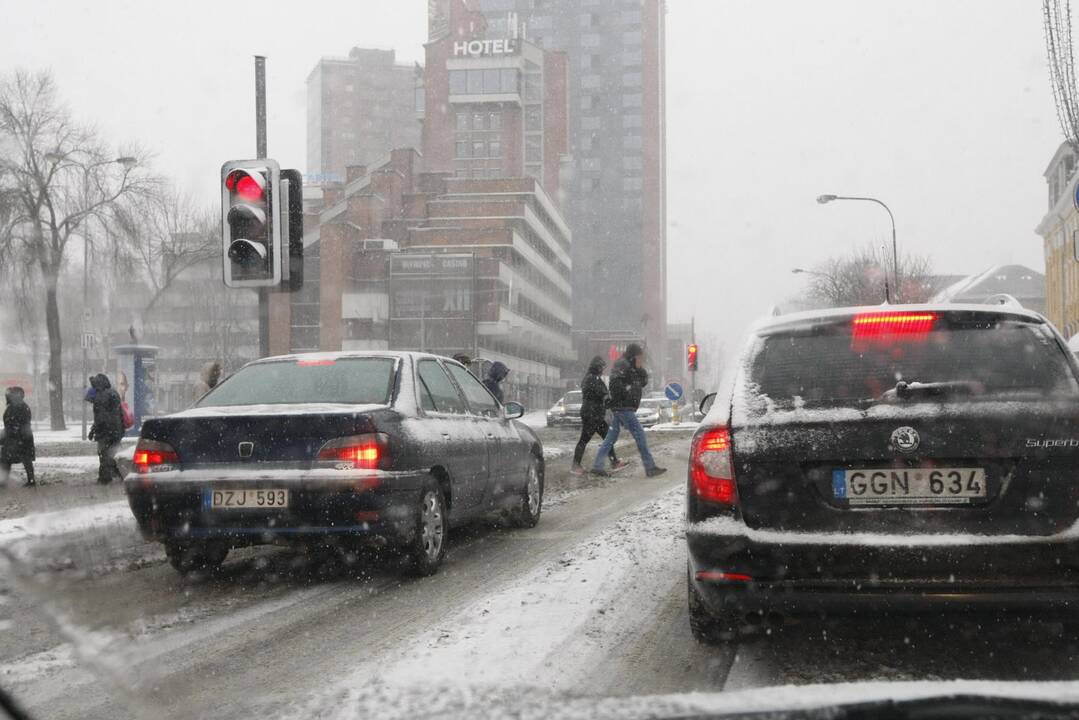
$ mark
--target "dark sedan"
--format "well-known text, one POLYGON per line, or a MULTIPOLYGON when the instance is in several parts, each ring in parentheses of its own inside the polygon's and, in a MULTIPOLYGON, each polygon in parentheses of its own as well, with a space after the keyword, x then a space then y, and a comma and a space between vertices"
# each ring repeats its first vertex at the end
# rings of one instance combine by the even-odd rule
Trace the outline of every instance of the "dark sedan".
POLYGON ((541 513, 544 471, 542 445, 532 430, 516 420, 525 410, 517 403, 502 405, 458 362, 428 354, 403 352, 313 353, 270 358, 248 364, 201 399, 193 409, 144 422, 134 457, 135 471, 124 480, 130 505, 145 537, 162 542, 173 565, 181 572, 220 565, 231 547, 277 542, 368 543, 402 550, 416 574, 433 574, 443 559, 448 529, 475 518, 501 512, 519 526, 534 527, 541 513))
POLYGON ((755 331, 736 378, 718 398, 693 439, 688 485, 689 614, 694 634, 701 640, 733 638, 749 623, 776 622, 789 615, 847 611, 864 614, 928 609, 1012 609, 1075 624, 1079 588, 1079 368, 1062 338, 1042 316, 1021 310, 982 306, 942 305, 844 309, 775 318, 755 331))

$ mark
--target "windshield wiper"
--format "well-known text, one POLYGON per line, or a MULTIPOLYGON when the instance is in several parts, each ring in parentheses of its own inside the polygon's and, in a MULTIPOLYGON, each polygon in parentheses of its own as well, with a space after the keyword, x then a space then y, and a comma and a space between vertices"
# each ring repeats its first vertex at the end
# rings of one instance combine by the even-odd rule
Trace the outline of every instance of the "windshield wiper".
POLYGON ((894 388, 886 391, 881 395, 880 399, 886 401, 904 400, 920 398, 959 395, 965 396, 976 395, 984 393, 985 387, 983 383, 977 381, 958 380, 954 381, 932 382, 926 383, 915 381, 909 382, 899 381, 894 388))

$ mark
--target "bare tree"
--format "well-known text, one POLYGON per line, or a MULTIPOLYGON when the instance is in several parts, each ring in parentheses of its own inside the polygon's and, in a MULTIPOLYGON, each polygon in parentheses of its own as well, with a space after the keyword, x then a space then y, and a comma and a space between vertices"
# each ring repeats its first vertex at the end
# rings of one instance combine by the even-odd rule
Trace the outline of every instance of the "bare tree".
POLYGON ((63 401, 62 340, 57 284, 71 238, 84 232, 81 228, 93 218, 102 219, 121 198, 155 191, 157 182, 138 170, 140 159, 136 154, 111 154, 93 131, 75 125, 66 109, 60 104, 51 74, 19 71, 0 82, 0 192, 10 201, 14 198, 15 213, 1 227, 0 253, 31 258, 39 267, 44 286, 45 318, 49 348, 49 400, 52 429, 64 429, 63 401))
POLYGON ((140 195, 114 208, 115 221, 113 225, 120 235, 118 239, 149 287, 150 293, 142 311, 142 315, 150 313, 156 304, 186 270, 214 257, 219 250, 219 238, 215 212, 211 208, 198 204, 189 195, 179 194, 165 187, 161 193, 140 195))
MULTIPOLYGON (((809 293, 812 298, 828 306, 837 307, 881 304, 886 298, 886 283, 890 282, 892 259, 890 253, 874 245, 868 245, 846 256, 830 258, 813 270, 809 293)), ((889 287, 893 302, 917 303, 927 301, 935 289, 928 257, 914 256, 908 254, 900 257, 899 270, 900 286, 897 290, 889 287)))
POLYGON ((1047 52, 1047 63, 1050 75, 1050 83, 1059 123, 1063 134, 1074 150, 1079 151, 1079 93, 1077 93, 1072 38, 1070 0, 1043 0, 1043 21, 1047 52))

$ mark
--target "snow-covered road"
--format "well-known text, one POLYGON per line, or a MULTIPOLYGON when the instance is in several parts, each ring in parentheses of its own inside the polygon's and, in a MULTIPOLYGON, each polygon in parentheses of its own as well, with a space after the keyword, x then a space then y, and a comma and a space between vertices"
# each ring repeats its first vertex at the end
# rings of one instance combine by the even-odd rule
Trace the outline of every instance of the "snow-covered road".
MULTIPOLYGON (((428 579, 406 579, 390 563, 345 566, 336 555, 310 556, 283 548, 236 551, 221 574, 211 578, 181 579, 166 565, 159 547, 141 543, 117 501, 41 518, 0 521, 0 543, 21 549, 22 564, 0 570, 11 582, 0 606, 0 686, 9 689, 39 717, 412 717, 445 709, 591 698, 619 698, 832 682, 953 679, 1068 680, 1079 677, 1077 647, 1059 638, 1058 628, 1017 620, 983 624, 938 618, 878 619, 793 625, 734 650, 697 645, 689 634, 686 612, 682 496, 688 438, 664 433, 654 443, 672 473, 652 480, 632 471, 608 481, 579 484, 566 471, 569 459, 552 451, 550 473, 555 491, 537 529, 511 530, 477 526, 454 534, 443 571, 428 579)), ((548 445, 564 452, 571 441, 557 434, 548 445)), ((738 701, 752 707, 759 697, 740 692, 738 701)), ((635 705, 613 702, 616 715, 635 705)))

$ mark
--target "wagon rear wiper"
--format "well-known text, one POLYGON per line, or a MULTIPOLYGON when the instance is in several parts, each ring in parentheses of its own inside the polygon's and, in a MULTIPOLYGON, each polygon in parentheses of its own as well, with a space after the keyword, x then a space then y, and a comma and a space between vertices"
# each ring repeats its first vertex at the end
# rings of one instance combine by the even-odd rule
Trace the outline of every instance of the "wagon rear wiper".
POLYGON ((912 399, 941 397, 956 395, 967 396, 983 394, 985 390, 984 384, 977 381, 957 380, 953 381, 932 382, 926 383, 915 381, 910 382, 899 381, 894 388, 887 390, 881 395, 880 399, 889 402, 912 399))

